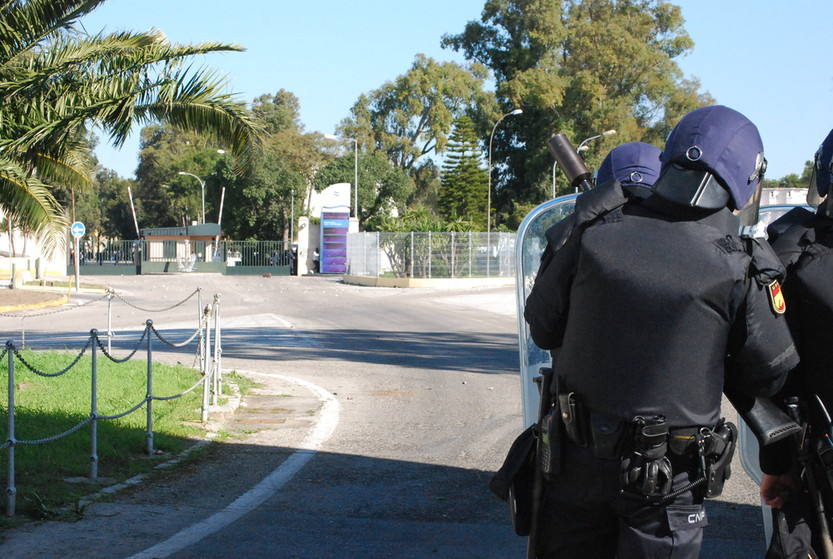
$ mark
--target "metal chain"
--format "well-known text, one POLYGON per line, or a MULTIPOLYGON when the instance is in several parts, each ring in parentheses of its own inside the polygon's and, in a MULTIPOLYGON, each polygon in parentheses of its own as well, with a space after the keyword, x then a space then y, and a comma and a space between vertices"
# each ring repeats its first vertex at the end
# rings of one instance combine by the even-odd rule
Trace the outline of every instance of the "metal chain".
POLYGON ((0 351, 0 361, 7 355, 8 347, 5 347, 1 353, 0 351))
POLYGON ((67 367, 54 373, 48 373, 39 369, 27 361, 19 351, 16 346, 12 345, 10 346, 15 355, 25 367, 26 367, 32 372, 39 376, 52 378, 60 376, 66 373, 75 366, 90 346, 92 335, 78 354, 67 367))
POLYGON ((151 325, 151 330, 160 341, 167 345, 171 347, 183 347, 187 345, 195 339, 200 332, 200 326, 196 329, 192 335, 186 340, 182 342, 177 343, 171 342, 164 337, 155 327, 151 325))
POLYGON ((152 399, 155 400, 166 401, 176 399, 188 394, 204 383, 212 375, 204 375, 196 384, 184 391, 178 394, 170 396, 153 396, 152 399))
POLYGON ((144 312, 155 313, 163 312, 174 309, 182 305, 192 298, 195 295, 201 291, 201 289, 197 288, 189 295, 181 301, 169 307, 164 308, 160 309, 149 309, 141 307, 131 303, 124 298, 116 292, 112 290, 112 294, 127 305, 133 308, 144 312))
POLYGON ((97 415, 97 420, 112 420, 121 418, 130 414, 144 406, 149 399, 146 397, 136 405, 130 409, 124 412, 118 414, 112 415, 97 415))
POLYGON ((107 298, 106 294, 103 296, 84 303, 73 306, 64 306, 53 310, 37 313, 22 314, 4 313, 0 312, 0 317, 17 318, 29 318, 52 315, 78 309, 98 302, 107 298))
POLYGON ((90 338, 95 338, 95 342, 106 357, 113 362, 118 363, 123 363, 131 359, 141 347, 143 341, 148 332, 148 328, 146 327, 143 332, 134 349, 124 358, 116 358, 111 355, 101 341, 97 333, 90 338))
POLYGON ((31 440, 15 440, 13 445, 34 445, 52 442, 69 435, 77 431, 92 421, 92 417, 90 416, 73 427, 62 433, 41 439, 31 440))

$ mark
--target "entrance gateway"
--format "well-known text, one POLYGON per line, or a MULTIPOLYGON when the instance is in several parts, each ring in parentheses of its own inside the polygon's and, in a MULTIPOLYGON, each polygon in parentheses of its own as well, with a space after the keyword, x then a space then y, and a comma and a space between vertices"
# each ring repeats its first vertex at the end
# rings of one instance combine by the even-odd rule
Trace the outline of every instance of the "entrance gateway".
MULTIPOLYGON (((554 366, 549 352, 537 346, 531 338, 523 313, 526 300, 532 289, 539 266, 541 257, 547 244, 545 234, 548 229, 569 215, 574 211, 577 193, 553 199, 538 206, 529 213, 518 228, 516 243, 516 300, 519 352, 519 362, 523 415, 523 429, 536 422, 540 398, 536 380, 540 368, 554 366)), ((758 463, 758 442, 744 421, 738 417, 740 458, 745 471, 757 484, 763 476, 758 463)), ((767 225, 791 209, 801 204, 763 205, 759 211, 759 220, 756 230, 765 230, 767 225)), ((772 529, 769 508, 762 504, 766 541, 769 541, 772 529)), ((767 200, 766 193, 762 200, 767 200)))

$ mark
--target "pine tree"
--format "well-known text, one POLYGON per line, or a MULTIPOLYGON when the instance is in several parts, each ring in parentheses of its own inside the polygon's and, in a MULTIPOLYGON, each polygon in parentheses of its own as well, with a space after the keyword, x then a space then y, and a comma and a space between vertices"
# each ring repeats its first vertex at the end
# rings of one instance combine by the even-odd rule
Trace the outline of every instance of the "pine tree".
POLYGON ((446 219, 463 218, 485 229, 488 180, 486 170, 481 167, 481 152, 472 119, 466 115, 455 119, 454 130, 449 140, 446 157, 442 167, 442 173, 439 197, 439 211, 446 219))

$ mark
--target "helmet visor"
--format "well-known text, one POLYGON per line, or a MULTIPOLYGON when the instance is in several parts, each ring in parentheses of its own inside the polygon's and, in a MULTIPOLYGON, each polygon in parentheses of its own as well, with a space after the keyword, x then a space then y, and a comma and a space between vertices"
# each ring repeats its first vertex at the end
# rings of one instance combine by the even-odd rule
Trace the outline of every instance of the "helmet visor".
POLYGON ((807 204, 814 207, 818 207, 824 199, 819 193, 817 179, 818 171, 815 165, 814 165, 808 185, 807 200, 807 204))
POLYGON ((739 216, 741 227, 747 227, 756 225, 759 220, 759 212, 763 181, 759 181, 752 195, 746 205, 739 211, 739 216))

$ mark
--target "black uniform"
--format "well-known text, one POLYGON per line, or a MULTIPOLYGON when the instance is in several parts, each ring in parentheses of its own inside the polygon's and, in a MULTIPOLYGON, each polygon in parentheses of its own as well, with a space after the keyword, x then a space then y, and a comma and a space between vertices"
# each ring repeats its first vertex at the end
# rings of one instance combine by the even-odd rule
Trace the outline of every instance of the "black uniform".
MULTIPOLYGON (((783 288, 788 302, 786 316, 802 361, 791 375, 783 394, 800 396, 805 399, 811 395, 818 394, 829 409, 833 409, 833 338, 833 284, 830 280, 833 276, 833 219, 801 208, 795 208, 770 225, 768 231, 773 249, 784 264, 787 273, 783 288)), ((778 475, 790 470, 794 457, 790 449, 791 440, 762 449, 761 466, 765 473, 778 475)))
MULTIPOLYGON (((672 429, 715 425, 718 421, 727 355, 735 387, 750 395, 771 395, 781 387, 787 372, 797 364, 797 356, 785 323, 774 310, 765 289, 749 275, 755 269, 741 238, 737 238, 738 222, 728 209, 711 210, 683 207, 653 196, 643 201, 627 200, 618 185, 592 196, 584 195, 577 200, 576 221, 568 238, 557 224, 548 234, 552 246, 545 252, 536 282, 526 304, 525 317, 536 345, 554 351, 560 393, 570 392, 578 396, 587 410, 588 421, 614 430, 640 416, 663 416, 672 429)), ((605 557, 669 557, 696 557, 706 521, 701 491, 688 490, 658 505, 620 492, 620 456, 600 457, 597 447, 566 444, 562 472, 548 481, 537 549, 540 558, 605 557)), ((675 490, 693 481, 697 466, 688 451, 671 457, 675 490)))
MULTIPOLYGON (((783 288, 788 304, 785 314, 802 361, 791 373, 777 400, 782 401, 789 397, 799 397, 805 420, 811 422, 810 447, 823 449, 828 446, 819 438, 830 427, 816 406, 814 396, 818 395, 829 410, 833 408, 833 380, 830 373, 833 368, 833 284, 829 281, 833 274, 833 220, 821 212, 817 214, 802 208, 795 208, 768 226, 768 234, 773 248, 787 270, 783 288)), ((809 549, 822 549, 819 527, 810 496, 805 487, 788 497, 779 514, 774 515, 776 537, 772 541, 768 557, 791 557, 787 550, 809 557, 809 549)), ((761 449, 761 468, 766 474, 781 475, 797 467, 797 446, 794 440, 788 439, 761 449)), ((828 508, 833 504, 833 490, 824 469, 812 459, 807 466, 815 471, 816 484, 828 508)))
POLYGON ((779 235, 773 235, 772 246, 787 269, 784 291, 789 303, 786 314, 801 360, 797 373, 806 381, 806 388, 819 395, 828 406, 833 405, 833 380, 830 375, 833 370, 833 279, 833 219, 813 213, 803 208, 795 208, 771 226, 770 231, 775 232, 784 223, 790 223, 790 227, 779 235))

